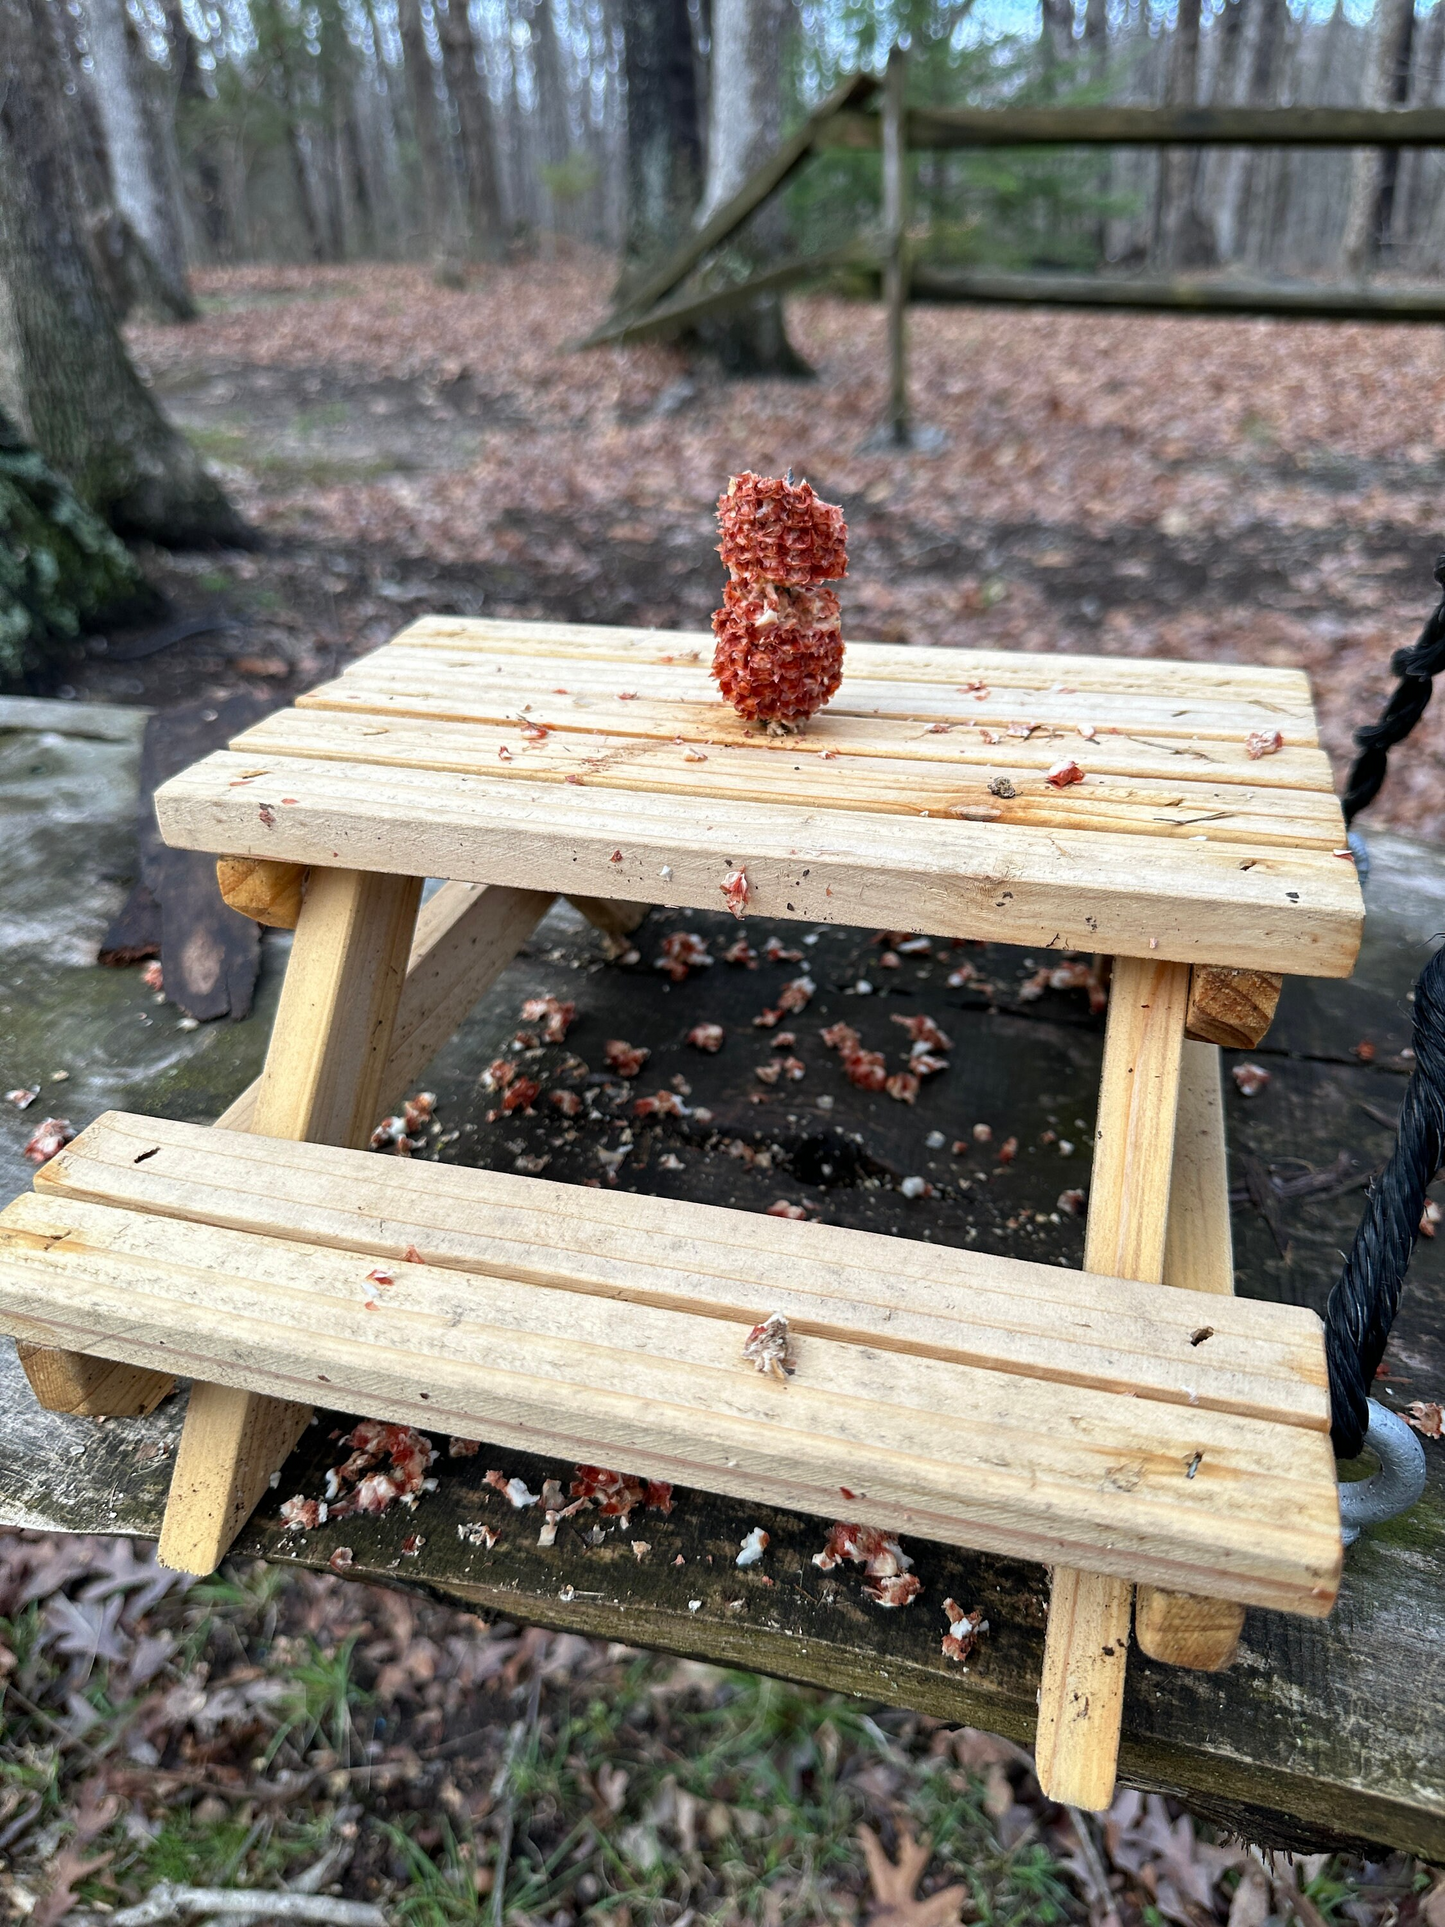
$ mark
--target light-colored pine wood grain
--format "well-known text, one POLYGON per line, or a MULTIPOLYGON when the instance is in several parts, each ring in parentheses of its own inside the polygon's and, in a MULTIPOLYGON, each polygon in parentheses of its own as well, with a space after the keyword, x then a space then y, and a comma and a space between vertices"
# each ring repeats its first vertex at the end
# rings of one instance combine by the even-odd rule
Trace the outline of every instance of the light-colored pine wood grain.
POLYGON ((222 898, 233 910, 269 927, 294 929, 299 918, 307 872, 304 866, 253 859, 221 857, 217 863, 217 882, 222 898))
MULTIPOLYGON (((550 893, 449 881, 429 898, 419 911, 386 1065, 380 1081, 379 1109, 394 1105, 514 958, 552 904, 550 893)), ((249 1131, 261 1080, 256 1080, 217 1118, 215 1128, 249 1131)))
MULTIPOLYGON (((376 1120, 423 889, 421 876, 317 868, 309 880, 248 1129, 265 1137, 363 1146, 376 1120)), ((271 1475, 282 1464, 311 1415, 309 1405, 278 1403, 263 1390, 193 1367, 194 1384, 180 1441, 158 1552, 160 1563, 201 1575, 214 1570, 271 1475)))
MULTIPOLYGON (((967 721, 1002 730, 1012 721, 1072 729, 1080 722, 1174 739, 1228 740, 1243 746, 1251 732, 1274 729, 1296 747, 1318 740, 1307 698, 1295 704, 1229 696, 1212 685, 1190 697, 1159 682, 1151 693, 1095 693, 1089 696, 1067 681, 969 689, 965 682, 934 683, 901 666, 897 678, 859 675, 857 654, 849 651, 840 688, 827 707, 827 712, 902 719, 967 721), (1097 714, 1081 715, 1081 702, 1097 714)), ((623 706, 635 700, 719 705, 721 699, 704 663, 662 665, 569 662, 556 681, 537 663, 520 679, 526 700, 538 714, 556 691, 601 696, 623 706)), ((439 690, 477 697, 513 678, 517 669, 504 658, 412 650, 394 643, 347 668, 342 679, 349 687, 402 694, 439 690)))
POLYGON ((383 1080, 414 933, 422 886, 421 876, 319 868, 312 876, 289 961, 250 1129, 259 1135, 356 1146, 365 1144, 378 1118, 383 1080))
MULTIPOLYGON (((1161 693, 1172 698, 1210 696, 1308 706, 1309 686, 1304 672, 1271 666, 1141 658, 887 644, 852 638, 848 641, 849 675, 958 684, 977 677, 992 686, 1046 687, 1063 683, 1079 691, 1161 693)), ((500 619, 423 616, 398 634, 393 647, 419 647, 597 662, 710 662, 714 645, 711 633, 599 625, 577 625, 500 619)))
POLYGON ((427 673, 423 662, 414 673, 389 681, 347 673, 298 697, 297 708, 349 714, 364 728, 378 730, 397 718, 462 723, 514 724, 522 717, 562 737, 604 729, 609 736, 764 749, 776 759, 832 756, 981 764, 1041 771, 1063 756, 1073 756, 1106 778, 1187 778, 1259 790, 1278 788, 1333 794, 1333 774, 1327 755, 1316 743, 1288 741, 1276 755, 1251 759, 1243 738, 1138 733, 1091 721, 1079 707, 1063 721, 1037 722, 1027 736, 1007 730, 1010 721, 1036 723, 1004 712, 989 723, 981 706, 960 705, 960 719, 891 718, 831 704, 811 719, 804 731, 782 738, 746 721, 715 696, 703 702, 638 698, 622 702, 611 692, 592 693, 554 685, 539 696, 537 684, 494 677, 469 680, 464 689, 451 674, 427 673))
MULTIPOLYGON (((1232 1299, 1234 1277, 1220 1055, 1215 1044, 1189 1040, 1183 1048, 1168 1227, 1163 1276, 1166 1286, 1232 1299)), ((1204 1598, 1144 1585, 1135 1594, 1135 1628, 1141 1651, 1162 1662, 1208 1671, 1218 1671, 1232 1662, 1243 1627, 1243 1609, 1233 1602, 1204 1598)), ((1196 1330, 1197 1349, 1214 1343, 1213 1318, 1207 1315, 1196 1330)), ((1198 974, 1192 981, 1190 1011, 1195 1010, 1198 974)))
MULTIPOLYGON (((370 1255, 170 1219, 160 1239, 152 1215, 32 1194, 15 1202, 0 1221, 0 1297, 5 1325, 29 1339, 38 1327, 72 1347, 170 1359, 203 1380, 298 1401, 308 1393, 377 1416, 597 1462, 834 1517, 841 1483, 857 1494, 850 1517, 1015 1556, 1076 1564, 1317 1615, 1327 1610, 1338 1580, 1339 1551, 1333 1461, 1327 1436, 1298 1427, 1051 1383, 799 1333, 793 1344, 795 1374, 784 1383, 753 1372, 740 1357, 748 1325, 616 1301, 599 1322, 595 1301, 515 1280, 398 1262, 387 1286, 370 1255)), ((351 1200, 358 1217, 370 1207, 363 1188, 351 1200)))
POLYGON ((143 1417, 175 1390, 175 1378, 170 1374, 82 1354, 23 1343, 16 1346, 19 1360, 38 1403, 45 1410, 80 1417, 143 1417))
POLYGON ((1193 972, 1187 1028, 1191 1038, 1232 1049, 1252 1049, 1262 1040, 1273 1020, 1283 987, 1283 977, 1276 973, 1205 966, 1193 972))
POLYGON ((714 745, 703 752, 681 744, 589 733, 529 739, 513 726, 390 720, 383 729, 374 720, 307 708, 275 712, 236 739, 233 748, 261 763, 269 756, 357 762, 373 767, 447 771, 495 781, 564 784, 594 789, 676 796, 693 809, 721 799, 909 816, 965 816, 998 824, 1177 839, 1198 837, 1261 848, 1276 846, 1332 851, 1342 845, 1346 829, 1334 792, 1266 789, 1255 792, 1180 778, 1107 778, 1096 771, 1062 789, 1048 782, 1046 770, 1015 768, 1002 749, 993 763, 967 764, 852 757, 827 760, 801 750, 790 756, 753 746, 714 745))
POLYGON ((239 1387, 199 1381, 192 1385, 158 1550, 159 1563, 172 1569, 203 1576, 212 1571, 267 1490, 271 1477, 284 1461, 311 1420, 311 1405, 262 1395, 239 1387))
POLYGON ((1358 948, 1363 906, 1353 866, 1324 851, 1244 850, 1236 845, 832 811, 722 800, 686 809, 672 796, 482 779, 446 772, 391 769, 382 782, 363 765, 278 757, 257 777, 255 761, 225 750, 172 779, 156 793, 157 814, 167 840, 181 847, 475 880, 688 907, 715 907, 728 872, 742 866, 750 882, 749 910, 760 914, 1199 962, 1217 961, 1324 976, 1348 975, 1358 948))
POLYGON ((236 1136, 220 1144, 206 1127, 111 1112, 92 1124, 38 1174, 42 1194, 369 1253, 383 1263, 415 1251, 425 1262, 592 1297, 600 1330, 615 1299, 749 1326, 777 1309, 796 1332, 1205 1410, 1230 1412, 1324 1432, 1329 1417, 1321 1329, 1313 1313, 1246 1300, 1225 1302, 1064 1270, 829 1226, 787 1222, 713 1206, 561 1184, 542 1179, 236 1136), (1190 1342, 1207 1318, 1216 1329, 1207 1349, 1190 1342), (364 1186, 368 1209, 360 1224, 351 1201, 364 1186))
POLYGON ((1229 1298, 1235 1290, 1220 1055, 1217 1045, 1187 1040, 1181 1054, 1178 1104, 1163 1275, 1166 1286, 1229 1298))
POLYGON ((1042 1668, 1035 1764, 1037 1778, 1048 1797, 1090 1811, 1104 1811, 1111 1805, 1115 1786, 1123 1684, 1129 1642, 1131 1589, 1128 1583, 1062 1565, 1052 1574, 1048 1627, 1042 1668))
MULTIPOLYGON (((1152 1284, 1163 1278, 1189 974, 1181 965, 1115 957, 1112 975, 1086 1235, 1086 1269, 1152 1284)), ((1112 1799, 1122 1715, 1131 1588, 1121 1577, 1058 1569, 1054 1572, 1040 1696, 1038 1749, 1040 1784, 1051 1799, 1092 1810, 1106 1808, 1112 1799)))

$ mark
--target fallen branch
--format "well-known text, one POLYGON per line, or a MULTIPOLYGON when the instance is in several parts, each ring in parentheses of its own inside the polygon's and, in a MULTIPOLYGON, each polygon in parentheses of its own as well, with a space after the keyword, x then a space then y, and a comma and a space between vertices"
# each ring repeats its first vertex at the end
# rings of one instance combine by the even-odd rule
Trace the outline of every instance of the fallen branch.
POLYGON ((321 1927, 389 1927, 384 1913, 377 1905, 291 1891, 269 1892, 253 1889, 211 1889, 161 1882, 139 1903, 109 1916, 110 1927, 150 1927, 183 1915, 200 1914, 233 1919, 238 1916, 319 1923, 321 1927))

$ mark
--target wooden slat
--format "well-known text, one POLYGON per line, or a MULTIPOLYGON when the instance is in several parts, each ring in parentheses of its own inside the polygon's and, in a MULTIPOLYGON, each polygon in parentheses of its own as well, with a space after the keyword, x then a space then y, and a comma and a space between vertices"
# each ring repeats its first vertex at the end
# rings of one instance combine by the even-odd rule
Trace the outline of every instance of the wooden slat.
MULTIPOLYGON (((1181 1057, 1180 1088, 1163 1278, 1167 1286, 1231 1299, 1234 1271, 1219 1047, 1203 1041, 1186 1041, 1181 1057)), ((1236 1603, 1142 1585, 1135 1597, 1135 1630, 1140 1647, 1149 1657, 1199 1670, 1219 1671, 1232 1661, 1243 1629, 1243 1610, 1236 1603)), ((1198 977, 1191 982, 1190 1011, 1192 1017, 1198 1000, 1198 977)))
MULTIPOLYGON (((513 959, 554 899, 549 893, 458 882, 446 884, 423 905, 417 916, 413 943, 379 1095, 381 1106, 395 1104, 513 959)), ((216 1127, 240 1132, 249 1130, 260 1085, 258 1078, 216 1119, 216 1127)))
MULTIPOLYGON (((422 883, 421 875, 316 867, 309 879, 263 1069, 247 1129, 267 1137, 365 1145, 375 1122, 414 935, 422 883)), ((220 1372, 195 1367, 158 1553, 161 1564, 200 1575, 213 1571, 311 1417, 310 1406, 220 1372)))
MULTIPOLYGON (((133 1358, 163 1354, 199 1378, 293 1401, 312 1395, 370 1415, 557 1453, 836 1517, 846 1484, 850 1518, 1028 1559, 1063 1560, 1318 1616, 1328 1611, 1338 1584, 1339 1548, 1332 1455, 1326 1435, 1290 1426, 1020 1378, 806 1334, 794 1341, 795 1375, 783 1383, 755 1373, 740 1359, 746 1325, 616 1301, 600 1330, 594 1301, 503 1278, 398 1263, 389 1288, 372 1278, 372 1256, 169 1220, 163 1242, 150 1215, 31 1195, 15 1201, 0 1220, 0 1322, 19 1335, 133 1358)), ((365 1187, 352 1191, 352 1209, 365 1214, 365 1187)))
POLYGON ((822 1225, 796 1225, 710 1206, 586 1189, 545 1180, 420 1161, 360 1158, 353 1152, 228 1136, 221 1145, 206 1127, 111 1112, 95 1122, 36 1176, 39 1193, 367 1252, 389 1262, 413 1249, 427 1262, 587 1296, 661 1307, 749 1325, 779 1309, 799 1332, 1152 1400, 1327 1431, 1329 1412, 1318 1321, 1312 1313, 1240 1300, 1222 1306, 1191 1292, 1169 1297, 1137 1284, 822 1225), (367 1215, 359 1225, 352 1201, 364 1186, 367 1215), (1191 1341, 1206 1320, 1216 1329, 1206 1346, 1191 1341))
POLYGON ((725 875, 742 865, 750 883, 749 909, 766 915, 921 931, 1326 976, 1348 975, 1358 947, 1363 908, 1353 865, 1324 851, 1254 851, 1221 842, 1040 830, 958 820, 913 819, 725 801, 683 812, 674 797, 568 787, 561 806, 557 787, 396 768, 381 782, 362 765, 271 757, 260 777, 256 761, 230 751, 217 753, 161 787, 155 803, 166 840, 182 847, 415 874, 427 874, 691 907, 718 906, 725 875))
MULTIPOLYGON (((1231 740, 1241 745, 1252 731, 1277 728, 1295 746, 1317 743, 1317 732, 1307 699, 1289 703, 1259 697, 1235 698, 1216 690, 1192 696, 1161 686, 1144 693, 1085 694, 1066 684, 966 691, 956 670, 953 685, 919 677, 859 678, 845 658, 844 678, 826 713, 975 724, 1004 732, 1011 722, 1071 730, 1082 721, 1102 729, 1127 730, 1171 739, 1231 740)), ((529 670, 516 657, 460 656, 441 651, 413 651, 395 644, 353 664, 339 680, 347 688, 381 694, 486 698, 490 687, 519 685, 538 712, 555 689, 621 701, 648 700, 724 707, 705 665, 575 661, 551 670, 533 661, 529 670)))
MULTIPOLYGON (((1112 977, 1086 1236, 1086 1267, 1153 1284, 1163 1278, 1189 973, 1177 964, 1116 958, 1112 977)), ((1126 1576, 1070 1570, 1061 1563, 1055 1575, 1042 1672, 1036 1754, 1040 1784, 1051 1799, 1093 1810, 1107 1809, 1113 1797, 1121 1723, 1131 1601, 1126 1576)), ((1219 1593, 1218 1588, 1174 1589, 1219 1593)))
MULTIPOLYGON (((1302 671, 1277 667, 1152 658, 885 644, 848 639, 846 678, 956 685, 977 677, 990 687, 1035 689, 1066 685, 1078 692, 1155 695, 1177 700, 1272 701, 1290 708, 1309 709, 1309 681, 1302 671)), ((425 615, 400 632, 388 648, 436 648, 446 652, 521 655, 538 662, 550 659, 607 663, 711 663, 714 637, 707 632, 425 615)))
POLYGON ((551 687, 540 697, 536 685, 504 677, 471 684, 466 695, 451 686, 453 677, 415 677, 416 686, 402 692, 376 688, 347 675, 300 696, 297 709, 342 712, 375 730, 397 717, 456 723, 511 723, 516 735, 523 715, 562 737, 604 731, 610 737, 752 748, 783 759, 870 757, 899 761, 970 763, 1040 772, 1064 755, 1077 757, 1092 774, 1242 785, 1251 790, 1288 789, 1334 794, 1333 773, 1325 751, 1308 743, 1290 744, 1263 760, 1249 758, 1243 738, 1143 736, 1089 723, 1081 711, 1066 725, 1039 725, 1026 738, 994 725, 859 715, 831 705, 811 719, 805 732, 789 737, 772 736, 715 699, 692 703, 639 698, 621 704, 613 693, 591 694, 551 687))
POLYGON ((678 744, 614 738, 597 733, 529 739, 515 725, 454 724, 395 719, 380 730, 374 720, 299 709, 278 712, 235 740, 233 749, 261 761, 271 755, 456 772, 496 780, 542 782, 685 797, 699 806, 721 799, 905 815, 962 816, 1008 824, 1172 838, 1185 837, 1331 851, 1343 844, 1346 829, 1334 794, 1267 789, 1253 796, 1240 789, 1178 779, 1109 779, 1095 772, 1061 790, 1048 783, 1043 772, 1011 766, 1006 750, 995 750, 996 761, 978 766, 854 757, 824 762, 815 754, 778 755, 756 747, 712 746, 693 762, 678 744))

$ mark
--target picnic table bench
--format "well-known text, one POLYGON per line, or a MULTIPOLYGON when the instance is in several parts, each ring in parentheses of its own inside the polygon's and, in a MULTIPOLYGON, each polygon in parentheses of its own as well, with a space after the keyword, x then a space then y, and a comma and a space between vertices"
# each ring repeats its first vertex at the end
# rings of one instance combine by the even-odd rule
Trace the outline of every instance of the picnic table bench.
MULTIPOLYGON (((1330 1620, 1238 1611, 1232 1601, 1318 1611, 1334 1582, 1325 1492, 1334 1492, 1307 1326, 1261 1303, 1320 1303, 1359 1197, 1337 1159, 1371 1136, 1340 1110, 1351 1078, 1379 1088, 1404 1068, 1401 1003, 1419 957, 1381 946, 1393 981, 1332 985, 1352 964, 1360 925, 1354 874, 1300 677, 1279 673, 965 652, 850 650, 840 698, 801 740, 761 741, 720 710, 707 691, 701 638, 436 621, 266 721, 161 795, 160 822, 171 840, 269 866, 234 873, 278 903, 302 864, 311 872, 267 1071, 221 1123, 261 1135, 362 1143, 381 1111, 433 1058, 561 890, 588 902, 705 906, 746 878, 748 916, 735 930, 813 923, 812 979, 876 926, 1116 956, 1108 1039, 1078 1015, 994 1017, 998 965, 982 952, 975 981, 947 996, 952 1029, 968 1025, 952 1078, 939 1078, 915 1112, 839 1079, 827 1091, 759 1091, 750 1065, 717 1058, 714 1112, 755 1139, 770 1103, 799 1173, 826 1168, 814 1142, 861 1141, 885 1177, 828 1193, 827 1227, 653 1209, 604 1191, 590 1216, 624 1239, 630 1225, 638 1269, 677 1230, 732 1238, 745 1287, 700 1314, 714 1326, 794 1292, 794 1316, 816 1353, 842 1320, 805 1272, 885 1263, 876 1234, 899 1231, 899 1186, 884 1180, 916 1160, 926 1114, 962 1127, 958 1073, 1001 1101, 1090 1119, 1103 1058, 1087 1247, 1057 1207, 1060 1167, 1008 1168, 1010 1213, 997 1215, 990 1173, 932 1187, 946 1200, 895 1270, 965 1294, 1070 1290, 1075 1313, 1091 1274, 1143 1280, 1089 1299, 1128 1324, 1144 1398, 1078 1334, 1073 1359, 1048 1360, 1045 1330, 1012 1340, 996 1316, 989 1374, 1013 1374, 1009 1450, 1035 1484, 1058 1456, 1050 1415, 1068 1427, 1113 1375, 1107 1419, 1202 1438, 1230 1467, 1240 1507, 1196 1511, 1193 1475, 1164 1494, 1186 1521, 1163 1560, 1151 1553, 1125 1505, 1055 1511, 1051 1547, 1027 1501, 980 1532, 963 1493, 960 1525, 938 1530, 951 1496, 940 1482, 926 1519, 905 1484, 890 1514, 910 1536, 926 1591, 906 1611, 884 1612, 814 1562, 830 1501, 798 1486, 799 1450, 773 1485, 727 1476, 728 1434, 714 1426, 699 1473, 733 1497, 682 1494, 674 1513, 631 1520, 631 1544, 564 1527, 541 1547, 480 1476, 499 1456, 538 1492, 608 1437, 608 1464, 627 1456, 602 1399, 548 1436, 538 1404, 489 1436, 483 1457, 441 1462, 426 1513, 346 1521, 348 1571, 425 1585, 526 1617, 820 1681, 1028 1736, 1033 1734, 1049 1585, 1030 1555, 1081 1573, 1074 1601, 1116 1612, 1130 1575, 1217 1596, 1193 1634, 1240 1655, 1211 1674, 1136 1659, 1101 1668, 1123 1709, 1122 1770, 1260 1829, 1305 1826, 1426 1850, 1443 1837, 1428 1657, 1419 1650, 1428 1590, 1409 1577, 1429 1504, 1351 1553, 1330 1620), (1249 1150, 1245 1187, 1263 1209, 1239 1239, 1244 1297, 1225 1301, 1232 1279, 1216 1046, 1184 1040, 1211 966, 1232 962, 1249 999, 1269 1001, 1268 973, 1290 971, 1269 1104, 1251 1113, 1285 1128, 1249 1150), (1234 1350, 1182 1403, 1140 1333, 1164 1305, 1234 1350), (1335 1165, 1312 1210, 1331 1222, 1280 1246, 1281 1204, 1269 1165, 1335 1165), (944 1598, 983 1608, 992 1631, 964 1666, 940 1652, 944 1598), (1411 1728, 1380 1758, 1380 1680, 1409 1680, 1411 1728), (420 876, 456 877, 412 931, 420 876), (739 1569, 741 1541, 761 1525, 771 1536, 759 1568, 739 1569), (1054 785, 1046 773, 1070 750, 1085 781, 1054 785), (1376 1061, 1352 1060, 1340 1037, 1369 1032, 1376 1061), (1284 746, 1256 759, 1244 739, 1278 728, 1284 746), (1279 1456, 1269 1477, 1249 1460, 1252 1438, 1279 1456), (906 1117, 915 1143, 905 1162, 888 1157, 906 1117), (986 1242, 1001 1260, 967 1250, 989 1219, 986 1242)), ((260 1404, 307 1378, 341 1384, 341 1407, 425 1423, 430 1395, 357 1365, 361 1306, 344 1305, 326 1280, 336 1252, 426 1260, 433 1293, 447 1266, 537 1277, 556 1216, 483 1251, 475 1214, 516 1219, 526 1187, 545 1218, 571 1207, 548 1180, 414 1173, 421 1236, 367 1242, 322 1219, 357 1153, 223 1140, 183 1124, 103 1118, 43 1174, 41 1194, 7 1213, 6 1322, 94 1371, 98 1357, 155 1379, 158 1338, 200 1376, 243 1387, 211 1401, 193 1394, 185 1438, 170 1402, 147 1417, 112 1420, 58 1487, 0 1460, 15 1517, 154 1531, 165 1477, 176 1466, 167 1533, 195 1565, 218 1557, 298 1438, 277 1494, 320 1490, 334 1430, 260 1404), (156 1216, 166 1219, 167 1263, 246 1278, 250 1300, 174 1292, 166 1314, 84 1327, 97 1258, 160 1293, 156 1216), (303 1233, 319 1298, 291 1293, 293 1362, 253 1321, 259 1243, 303 1233)), ((867 1355, 913 1398, 919 1446, 946 1428, 928 1398, 949 1387, 919 1368, 961 1339, 928 1327, 927 1291, 881 1306, 867 1355)), ((285 1532, 268 1497, 236 1543, 269 1556, 329 1563, 336 1531, 285 1532)), ((735 1036, 751 1031, 759 980, 714 970, 705 1012, 735 1036)), ((855 1379, 870 1423, 843 1435, 885 1480, 878 1382, 855 1379)), ((1431 1318, 1407 1311, 1395 1342, 1428 1393, 1431 1318)), ((883 1019, 841 972, 807 1012, 883 1019)), ((641 1470, 686 1472, 678 1439, 642 1429, 641 1470)), ((704 1433, 722 1351, 690 1365, 704 1433)), ((593 1247, 567 1297, 626 1287, 597 1281, 607 1253, 593 1247)), ((695 1199, 719 1198, 715 1156, 690 1171, 695 1199)), ((648 1328, 629 1309, 633 1373, 648 1371, 648 1328)), ((406 1166, 368 1166, 367 1193, 399 1185, 406 1166)), ((448 1379, 440 1348, 426 1354, 463 1402, 468 1371, 448 1379)), ((657 1002, 655 977, 608 975, 657 1002)), ((804 1421, 821 1435, 836 1418, 814 1401, 804 1421)), ((592 1343, 582 1324, 530 1335, 592 1343)), ((655 1274, 633 1296, 676 1299, 655 1274)), ((775 1423, 777 1408, 746 1408, 746 1424, 775 1423)))

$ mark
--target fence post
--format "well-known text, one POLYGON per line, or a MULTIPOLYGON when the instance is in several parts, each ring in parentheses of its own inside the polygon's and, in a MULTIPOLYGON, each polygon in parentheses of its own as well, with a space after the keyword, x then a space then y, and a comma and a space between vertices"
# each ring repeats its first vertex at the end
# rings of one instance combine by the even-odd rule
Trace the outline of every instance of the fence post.
POLYGON ((893 445, 906 448, 910 441, 906 365, 906 313, 909 273, 907 253, 907 140, 905 96, 906 54, 896 44, 889 53, 885 78, 882 127, 883 282, 888 324, 889 388, 886 432, 893 445))

